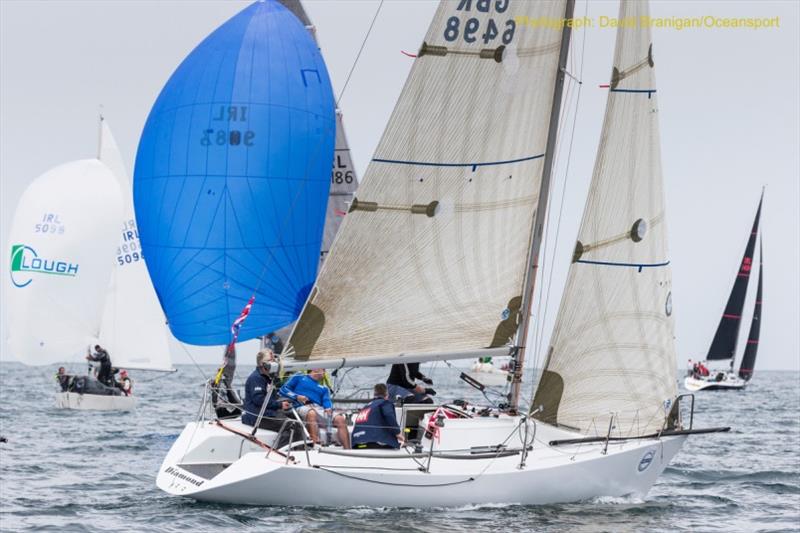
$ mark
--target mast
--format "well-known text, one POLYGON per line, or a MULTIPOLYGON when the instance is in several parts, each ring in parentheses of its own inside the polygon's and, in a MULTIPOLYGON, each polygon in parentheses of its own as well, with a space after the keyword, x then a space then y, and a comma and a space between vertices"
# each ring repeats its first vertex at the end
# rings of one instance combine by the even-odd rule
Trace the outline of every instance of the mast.
MULTIPOLYGON (((531 234, 532 243, 530 247, 525 280, 523 287, 523 300, 520 308, 522 314, 516 342, 518 350, 514 357, 513 377, 510 395, 510 408, 513 412, 517 410, 522 380, 528 333, 540 250, 549 195, 550 182, 554 161, 558 126, 571 32, 571 25, 565 24, 563 28, 558 67, 550 117, 543 172, 537 207, 531 234)), ((564 21, 572 19, 574 10, 574 0, 567 0, 565 10, 564 21)))

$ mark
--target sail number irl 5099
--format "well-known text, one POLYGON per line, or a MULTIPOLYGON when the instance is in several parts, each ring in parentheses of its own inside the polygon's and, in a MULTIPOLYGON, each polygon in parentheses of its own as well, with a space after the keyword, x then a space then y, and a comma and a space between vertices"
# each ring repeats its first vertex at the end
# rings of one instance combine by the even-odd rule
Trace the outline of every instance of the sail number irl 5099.
POLYGON ((238 122, 241 123, 247 122, 247 114, 248 110, 247 106, 220 106, 217 113, 212 119, 215 122, 222 121, 228 123, 228 128, 209 128, 204 130, 200 142, 202 146, 208 146, 215 145, 222 146, 227 145, 234 146, 243 145, 249 147, 254 145, 255 132, 251 130, 232 129, 230 124, 238 122))
MULTIPOLYGON (((447 20, 443 36, 446 41, 453 42, 460 38, 467 43, 473 43, 480 39, 484 45, 488 45, 500 37, 503 45, 508 45, 513 41, 516 25, 514 19, 509 19, 499 25, 493 18, 489 18, 483 25, 478 18, 470 18, 462 23, 460 16, 454 15, 447 20)), ((464 12, 488 13, 492 11, 501 14, 507 11, 511 0, 460 0, 455 11, 464 12)))

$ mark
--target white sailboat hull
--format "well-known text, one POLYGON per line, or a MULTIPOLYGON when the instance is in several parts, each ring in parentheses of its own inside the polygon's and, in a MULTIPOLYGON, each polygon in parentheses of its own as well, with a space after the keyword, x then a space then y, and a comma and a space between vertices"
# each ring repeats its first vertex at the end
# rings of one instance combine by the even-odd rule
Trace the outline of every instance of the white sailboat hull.
MULTIPOLYGON (((259 505, 436 507, 486 503, 541 504, 580 501, 602 496, 619 497, 643 497, 683 444, 684 436, 610 443, 604 455, 605 442, 554 447, 546 444, 552 439, 581 437, 573 433, 538 424, 536 440, 524 467, 520 468, 521 454, 490 458, 452 457, 433 457, 426 473, 427 458, 410 458, 407 450, 360 450, 344 451, 339 448, 292 451, 293 463, 272 451, 268 456, 265 450, 210 422, 188 424, 162 463, 156 485, 168 493, 210 502, 259 505)), ((463 449, 477 445, 476 436, 485 444, 502 442, 518 426, 519 418, 447 420, 436 451, 463 449)), ((258 437, 269 443, 271 432, 259 431, 258 437)), ((520 447, 520 440, 513 438, 507 442, 508 448, 520 447)), ((245 432, 248 428, 237 423, 227 424, 245 432)))
POLYGON ((57 408, 64 409, 87 410, 114 411, 129 411, 134 409, 137 402, 135 396, 120 396, 89 394, 84 394, 72 392, 61 392, 56 394, 55 402, 57 408))
POLYGON ((724 379, 717 381, 714 376, 703 379, 689 376, 684 379, 684 386, 687 390, 692 392, 718 390, 739 390, 744 389, 747 383, 746 381, 733 374, 725 374, 724 379))

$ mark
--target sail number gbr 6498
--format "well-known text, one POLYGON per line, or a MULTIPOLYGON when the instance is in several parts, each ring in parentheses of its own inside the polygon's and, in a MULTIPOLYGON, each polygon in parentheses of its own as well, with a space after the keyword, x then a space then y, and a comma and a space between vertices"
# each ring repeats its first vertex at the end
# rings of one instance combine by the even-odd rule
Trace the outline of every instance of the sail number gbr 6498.
POLYGON ((451 17, 447 20, 443 35, 446 41, 451 42, 462 40, 467 43, 474 43, 480 39, 484 45, 497 44, 509 45, 513 40, 516 28, 516 22, 511 18, 504 21, 497 21, 491 17, 484 22, 474 17, 469 18, 464 22, 459 15, 486 13, 502 14, 507 12, 511 0, 460 0, 456 10, 459 14, 451 17))

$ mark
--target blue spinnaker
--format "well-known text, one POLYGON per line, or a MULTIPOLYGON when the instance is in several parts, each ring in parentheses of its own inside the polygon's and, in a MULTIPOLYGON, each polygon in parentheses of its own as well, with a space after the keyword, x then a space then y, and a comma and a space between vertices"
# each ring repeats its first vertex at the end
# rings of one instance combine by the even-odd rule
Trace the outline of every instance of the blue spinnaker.
POLYGON ((335 129, 334 97, 325 64, 309 33, 292 13, 274 0, 251 4, 212 33, 183 61, 166 84, 150 112, 141 137, 135 165, 134 201, 142 248, 151 277, 173 333, 180 341, 197 345, 226 344, 231 339, 230 327, 252 294, 257 295, 248 319, 238 335, 241 342, 287 325, 296 319, 315 280, 330 185, 330 167, 334 151, 335 129))

